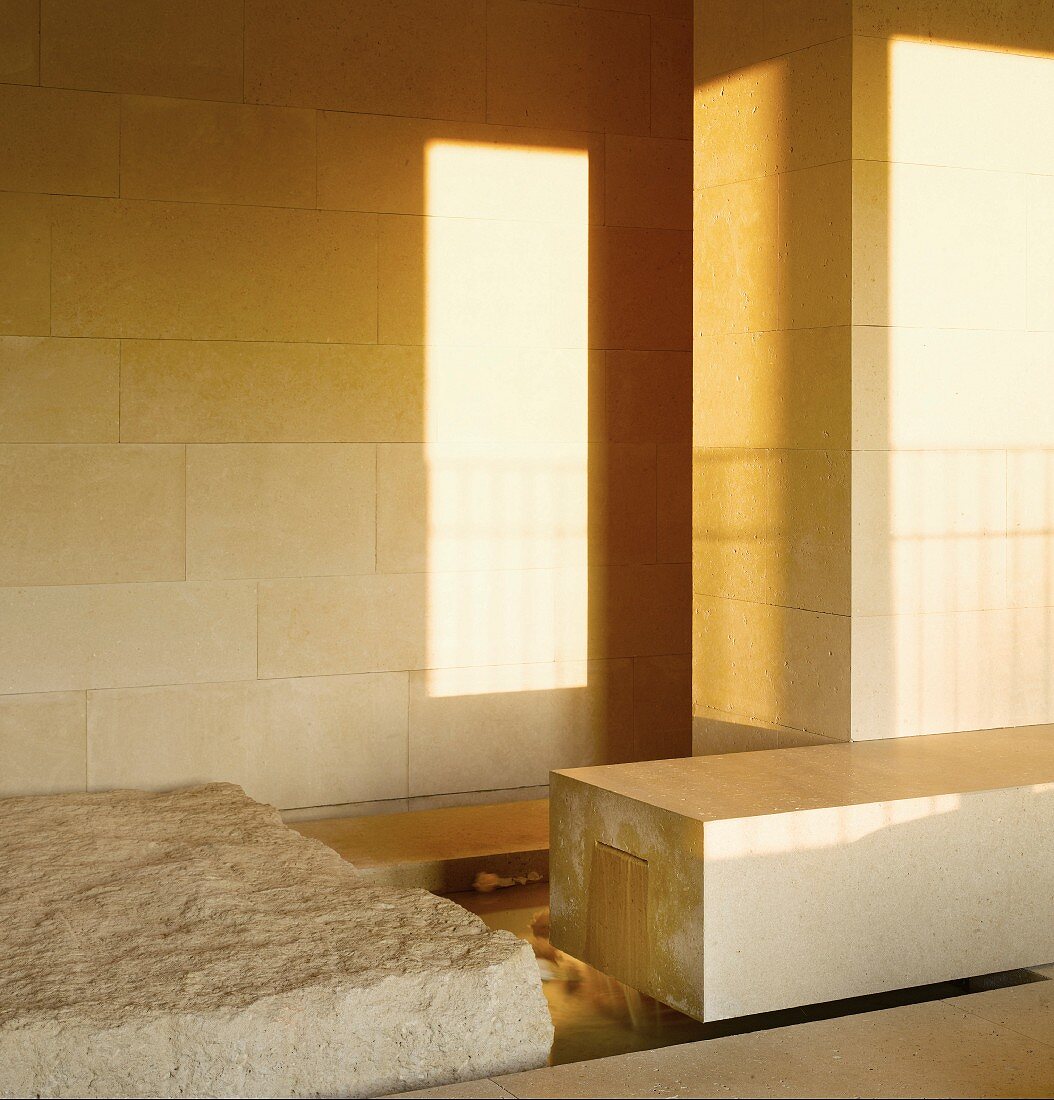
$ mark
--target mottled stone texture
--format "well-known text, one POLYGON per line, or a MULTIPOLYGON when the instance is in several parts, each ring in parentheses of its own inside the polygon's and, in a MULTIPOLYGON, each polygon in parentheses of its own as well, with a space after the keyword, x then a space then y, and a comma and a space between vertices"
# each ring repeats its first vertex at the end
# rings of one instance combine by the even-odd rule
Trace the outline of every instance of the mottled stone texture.
POLYGON ((163 795, 133 791, 0 800, 0 1096, 365 1096, 543 1065, 553 1033, 530 948, 509 933, 488 931, 477 917, 425 891, 366 885, 336 853, 285 828, 274 808, 254 802, 233 785, 215 784, 163 795))

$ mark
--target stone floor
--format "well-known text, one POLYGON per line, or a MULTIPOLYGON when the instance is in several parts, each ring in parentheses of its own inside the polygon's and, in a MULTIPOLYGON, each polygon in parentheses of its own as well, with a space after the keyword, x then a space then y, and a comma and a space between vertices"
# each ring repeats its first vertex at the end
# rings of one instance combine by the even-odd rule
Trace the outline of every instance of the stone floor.
POLYGON ((1054 982, 1054 967, 918 988, 708 1025, 694 1021, 618 985, 548 947, 545 919, 545 885, 455 897, 482 917, 491 927, 508 929, 533 943, 557 1035, 549 1068, 404 1095, 428 1097, 808 1097, 969 1097, 1040 1097, 1054 1094, 1054 982))

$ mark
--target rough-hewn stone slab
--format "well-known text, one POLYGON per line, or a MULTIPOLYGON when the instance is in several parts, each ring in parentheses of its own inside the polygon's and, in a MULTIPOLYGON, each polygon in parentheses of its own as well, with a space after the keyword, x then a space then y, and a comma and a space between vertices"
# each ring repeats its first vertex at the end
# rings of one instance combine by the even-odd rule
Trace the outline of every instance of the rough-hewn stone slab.
POLYGON ((0 799, 0 1096, 362 1096, 540 1066, 546 1060, 553 1033, 530 946, 507 933, 489 931, 479 919, 452 903, 418 890, 369 885, 334 852, 285 828, 276 810, 252 801, 236 786, 217 784, 169 794, 119 793, 0 799))

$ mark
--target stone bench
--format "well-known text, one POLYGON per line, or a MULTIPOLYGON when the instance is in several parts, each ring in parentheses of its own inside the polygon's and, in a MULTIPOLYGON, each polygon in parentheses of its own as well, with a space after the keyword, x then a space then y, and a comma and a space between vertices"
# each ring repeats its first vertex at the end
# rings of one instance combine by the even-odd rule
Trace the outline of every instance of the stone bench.
POLYGON ((494 932, 457 905, 417 889, 370 885, 333 851, 284 827, 276 810, 250 800, 237 786, 211 785, 167 795, 131 791, 0 800, 0 1096, 368 1096, 539 1066, 547 1059, 553 1031, 530 946, 506 932, 494 932))
POLYGON ((715 1020, 1038 964, 1054 960, 1054 728, 1022 728, 586 768, 553 773, 551 787, 552 943, 622 981, 701 1020, 715 1020))

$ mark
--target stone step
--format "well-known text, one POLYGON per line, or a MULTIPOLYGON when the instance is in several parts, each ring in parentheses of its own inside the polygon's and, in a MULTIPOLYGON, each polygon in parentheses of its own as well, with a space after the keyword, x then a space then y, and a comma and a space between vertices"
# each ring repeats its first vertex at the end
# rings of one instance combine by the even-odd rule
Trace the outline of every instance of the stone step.
POLYGON ((543 881, 549 877, 549 820, 547 799, 345 818, 330 818, 290 823, 301 835, 322 841, 355 866, 363 877, 374 883, 420 887, 439 894, 463 891, 479 886, 498 886, 517 881, 543 881))
POLYGON ((1040 726, 576 769, 553 773, 551 787, 553 838, 551 858, 552 941, 558 948, 701 1020, 715 1020, 1046 963, 1054 954, 1054 727, 1040 726))

